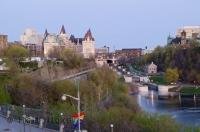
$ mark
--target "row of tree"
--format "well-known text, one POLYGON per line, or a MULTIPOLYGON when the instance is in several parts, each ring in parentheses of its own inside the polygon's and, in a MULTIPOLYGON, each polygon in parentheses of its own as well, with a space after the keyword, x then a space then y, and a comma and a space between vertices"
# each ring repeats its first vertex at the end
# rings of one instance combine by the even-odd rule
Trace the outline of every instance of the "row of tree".
POLYGON ((145 55, 141 57, 134 60, 133 63, 134 65, 141 66, 145 66, 145 65, 150 63, 153 62, 158 66, 158 71, 163 72, 165 72, 168 68, 177 69, 180 79, 180 81, 194 83, 199 83, 200 85, 200 44, 196 42, 194 42, 187 48, 186 48, 179 46, 174 45, 161 47, 162 46, 158 46, 153 52, 153 53, 145 55))

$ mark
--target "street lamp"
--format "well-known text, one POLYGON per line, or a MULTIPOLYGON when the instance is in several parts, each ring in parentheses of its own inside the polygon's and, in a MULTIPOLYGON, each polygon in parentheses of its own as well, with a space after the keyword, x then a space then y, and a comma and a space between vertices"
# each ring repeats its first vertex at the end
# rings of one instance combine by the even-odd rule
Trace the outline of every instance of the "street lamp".
POLYGON ((62 120, 63 113, 60 113, 61 117, 60 124, 60 128, 59 132, 64 132, 64 124, 62 120))
POLYGON ((78 132, 81 132, 80 123, 80 97, 79 86, 79 82, 78 85, 77 97, 72 96, 67 94, 63 94, 61 98, 64 102, 67 98, 68 97, 73 99, 77 101, 78 103, 77 107, 78 111, 78 118, 79 116, 78 121, 78 132))
POLYGON ((60 113, 61 119, 60 118, 60 123, 62 123, 63 115, 63 113, 60 113))
POLYGON ((111 132, 113 132, 113 129, 114 125, 112 124, 110 124, 111 130, 111 132))
POLYGON ((25 107, 27 106, 23 105, 23 118, 24 128, 24 132, 25 132, 25 117, 26 119, 25 111, 25 107))

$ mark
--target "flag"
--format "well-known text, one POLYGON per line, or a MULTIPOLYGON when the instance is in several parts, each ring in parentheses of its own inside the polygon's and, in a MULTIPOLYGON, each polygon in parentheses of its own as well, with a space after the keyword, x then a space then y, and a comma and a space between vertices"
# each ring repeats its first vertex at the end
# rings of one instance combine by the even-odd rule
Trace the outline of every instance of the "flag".
POLYGON ((80 114, 77 113, 72 115, 73 121, 73 127, 74 129, 78 128, 78 123, 80 118, 80 123, 81 125, 85 116, 85 113, 84 112, 80 112, 80 114))

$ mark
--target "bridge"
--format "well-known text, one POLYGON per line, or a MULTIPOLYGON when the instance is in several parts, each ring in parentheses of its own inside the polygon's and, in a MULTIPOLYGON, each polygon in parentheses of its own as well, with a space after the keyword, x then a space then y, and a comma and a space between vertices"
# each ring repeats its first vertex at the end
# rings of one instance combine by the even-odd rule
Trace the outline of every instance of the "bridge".
POLYGON ((104 65, 109 65, 116 64, 118 60, 114 57, 100 57, 102 56, 98 57, 95 59, 95 61, 98 67, 100 67, 104 65))

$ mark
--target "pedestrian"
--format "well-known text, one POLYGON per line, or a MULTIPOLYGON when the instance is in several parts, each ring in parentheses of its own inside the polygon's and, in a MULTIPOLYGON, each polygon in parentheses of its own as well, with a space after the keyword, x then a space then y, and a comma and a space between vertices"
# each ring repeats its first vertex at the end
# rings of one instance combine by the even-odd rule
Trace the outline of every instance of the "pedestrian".
POLYGON ((65 127, 63 123, 61 123, 59 132, 64 132, 64 127, 65 127))
POLYGON ((7 110, 7 114, 6 118, 8 119, 10 117, 11 111, 9 110, 7 110))
POLYGON ((44 120, 42 117, 40 120, 39 128, 43 128, 44 120))

